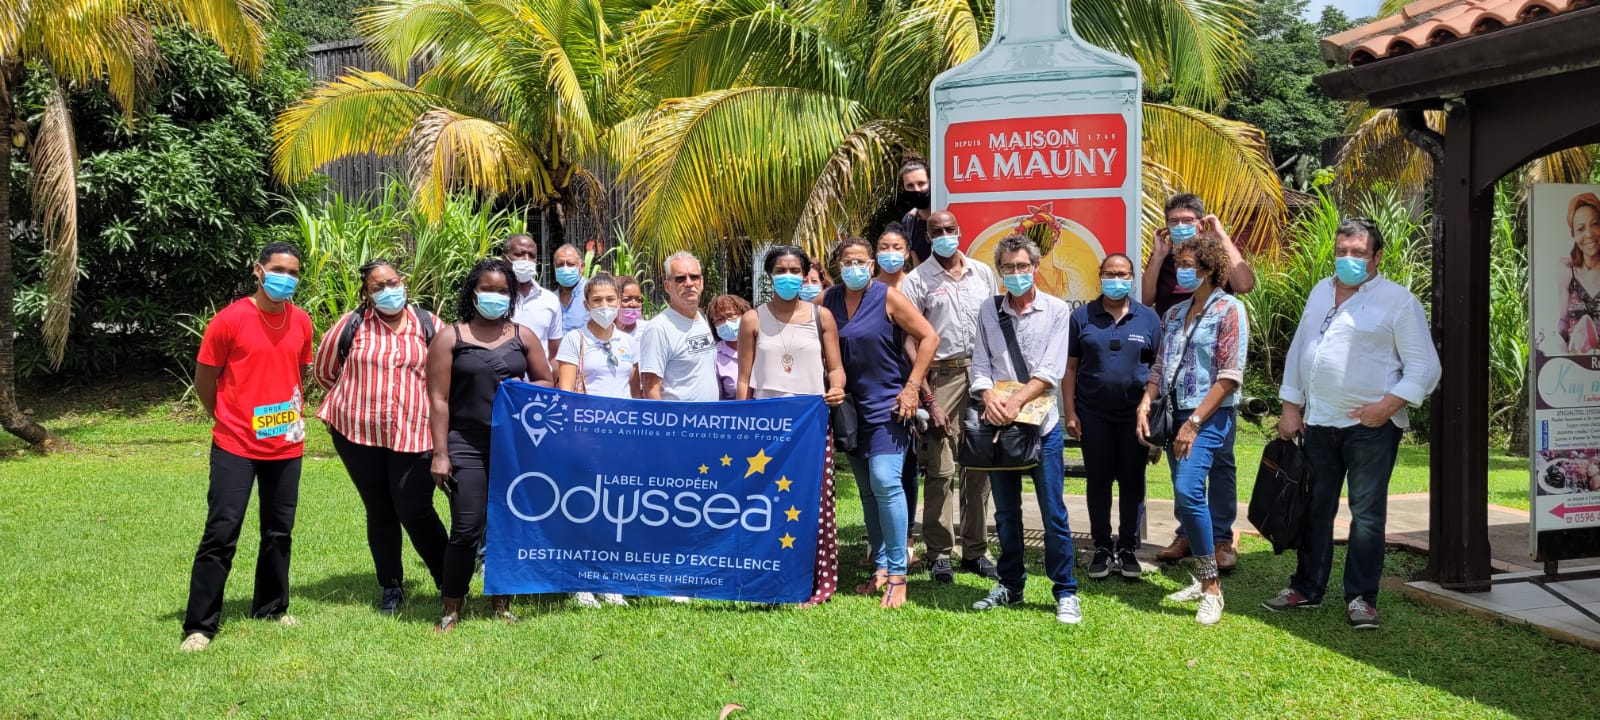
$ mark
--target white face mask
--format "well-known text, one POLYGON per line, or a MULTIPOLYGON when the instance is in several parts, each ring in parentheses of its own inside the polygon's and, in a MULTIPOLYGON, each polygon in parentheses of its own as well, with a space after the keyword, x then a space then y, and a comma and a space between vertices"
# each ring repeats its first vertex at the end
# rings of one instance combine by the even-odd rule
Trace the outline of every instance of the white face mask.
POLYGON ((526 260, 519 260, 512 263, 512 267, 519 283, 527 283, 532 282, 537 274, 537 262, 526 260))
POLYGON ((619 312, 619 308, 612 306, 600 306, 589 309, 589 319, 605 329, 611 327, 619 312))

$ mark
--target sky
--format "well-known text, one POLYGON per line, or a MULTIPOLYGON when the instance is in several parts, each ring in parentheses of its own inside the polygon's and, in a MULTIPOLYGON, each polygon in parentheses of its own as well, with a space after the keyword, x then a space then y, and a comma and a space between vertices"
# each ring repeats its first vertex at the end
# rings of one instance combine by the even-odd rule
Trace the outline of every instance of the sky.
POLYGON ((1330 5, 1340 8, 1350 19, 1375 15, 1381 0, 1311 0, 1307 9, 1307 18, 1313 20, 1319 17, 1324 6, 1330 5))

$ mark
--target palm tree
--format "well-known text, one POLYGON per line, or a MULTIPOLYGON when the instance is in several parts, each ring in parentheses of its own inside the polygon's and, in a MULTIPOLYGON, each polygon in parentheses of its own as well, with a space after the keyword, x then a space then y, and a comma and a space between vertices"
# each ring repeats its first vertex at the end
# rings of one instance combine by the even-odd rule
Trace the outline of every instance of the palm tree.
POLYGON ((608 124, 627 100, 625 91, 613 102, 612 26, 635 13, 631 2, 603 3, 599 0, 397 0, 365 9, 356 21, 358 29, 394 73, 355 71, 319 86, 306 98, 281 114, 275 129, 275 171, 282 180, 299 180, 333 159, 363 153, 404 154, 415 197, 429 217, 437 217, 451 189, 464 185, 491 194, 512 193, 547 210, 545 217, 557 230, 581 205, 598 200, 599 184, 579 159, 593 154, 608 124), (397 78, 413 68, 422 69, 413 84, 397 78))
MULTIPOLYGON (((844 228, 860 228, 893 185, 897 155, 927 145, 928 86, 935 74, 975 56, 993 27, 992 2, 962 0, 670 0, 641 14, 627 41, 627 72, 664 100, 651 111, 613 129, 612 145, 623 148, 641 195, 634 219, 635 232, 654 248, 712 250, 722 239, 741 236, 785 238, 817 250, 844 228)), ((1283 211, 1280 184, 1258 129, 1211 115, 1239 70, 1248 4, 1240 0, 1078 0, 1072 4, 1074 26, 1088 40, 1136 60, 1149 86, 1169 93, 1173 102, 1144 104, 1144 176, 1146 229, 1159 222, 1161 198, 1176 187, 1200 192, 1231 225, 1252 221, 1269 228, 1283 211)))
MULTIPOLYGON (((0 178, 9 181, 13 147, 28 147, 31 177, 28 190, 48 259, 45 277, 50 299, 44 316, 43 337, 54 367, 63 359, 77 277, 77 152, 67 95, 71 89, 104 86, 131 123, 139 91, 162 66, 152 29, 163 24, 185 24, 216 42, 237 67, 252 73, 260 69, 266 49, 265 25, 271 20, 272 0, 6 0, 0 3, 0 178), (30 137, 25 119, 17 116, 16 94, 26 81, 46 87, 43 113, 30 137)), ((20 412, 15 394, 14 311, 15 275, 12 259, 9 188, 0 187, 0 427, 42 450, 62 445, 62 440, 20 412)))

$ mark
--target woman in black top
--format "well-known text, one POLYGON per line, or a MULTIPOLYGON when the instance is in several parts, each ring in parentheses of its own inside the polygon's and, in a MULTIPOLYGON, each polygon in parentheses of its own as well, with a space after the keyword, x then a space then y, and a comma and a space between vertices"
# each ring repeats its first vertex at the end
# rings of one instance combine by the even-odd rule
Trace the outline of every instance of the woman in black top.
MULTIPOLYGON (((536 384, 551 387, 553 377, 537 337, 531 331, 509 320, 514 273, 509 263, 497 258, 478 261, 464 282, 457 308, 457 323, 429 349, 427 376, 434 452, 431 469, 434 482, 448 494, 451 512, 451 530, 445 556, 442 587, 443 615, 434 631, 447 632, 458 622, 476 562, 476 552, 483 538, 487 505, 491 417, 496 390, 505 379, 527 377, 536 384)), ((493 596, 493 615, 510 623, 518 620, 509 610, 510 596, 493 596)))

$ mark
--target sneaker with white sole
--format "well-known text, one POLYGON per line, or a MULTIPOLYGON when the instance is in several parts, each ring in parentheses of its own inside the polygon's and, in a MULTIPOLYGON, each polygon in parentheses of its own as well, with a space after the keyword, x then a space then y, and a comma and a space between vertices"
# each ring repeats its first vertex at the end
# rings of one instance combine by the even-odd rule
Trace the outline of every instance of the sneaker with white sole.
POLYGON ((1117 565, 1118 571, 1124 578, 1137 579, 1142 577, 1142 566, 1133 550, 1129 549, 1123 549, 1118 551, 1117 556, 1117 565))
POLYGON ((1297 591, 1292 588, 1284 588, 1273 598, 1264 601, 1262 605, 1265 609, 1275 612, 1282 612, 1294 609, 1314 609, 1319 607, 1320 603, 1297 591))
POLYGON ((1082 614, 1079 596, 1073 595, 1059 598, 1057 602, 1056 618, 1059 622, 1074 625, 1079 624, 1082 620, 1082 614))
POLYGON ((1364 598, 1359 597, 1350 601, 1347 607, 1347 621, 1352 628, 1359 630, 1368 630, 1380 628, 1380 622, 1377 609, 1368 603, 1364 598))
POLYGON ((1096 548, 1088 568, 1088 576, 1093 579, 1101 579, 1109 576, 1115 563, 1115 556, 1112 550, 1108 548, 1096 548))
POLYGON ((1196 614, 1196 622, 1203 626, 1209 626, 1217 624, 1221 620, 1224 607, 1224 602, 1222 594, 1212 595, 1202 593, 1199 607, 1196 614))
POLYGON ((180 645, 179 650, 183 652, 197 652, 205 650, 210 645, 211 639, 199 632, 195 632, 187 635, 180 645))
POLYGON ((285 614, 278 617, 275 622, 284 627, 298 627, 303 623, 294 616, 285 614))
POLYGON ((601 604, 593 592, 579 592, 573 594, 573 600, 581 607, 593 609, 601 608, 601 604))
POLYGON ((628 606, 627 602, 621 594, 613 593, 604 593, 599 595, 600 600, 607 605, 623 607, 628 606))
POLYGON ((1001 585, 995 585, 986 597, 973 604, 973 609, 977 611, 987 611, 1002 607, 1017 605, 1022 602, 1022 597, 1014 596, 1008 589, 1001 585))
POLYGON ((1197 579, 1191 578, 1191 584, 1182 589, 1167 595, 1165 600, 1175 602, 1196 602, 1200 600, 1203 594, 1200 583, 1197 579))

